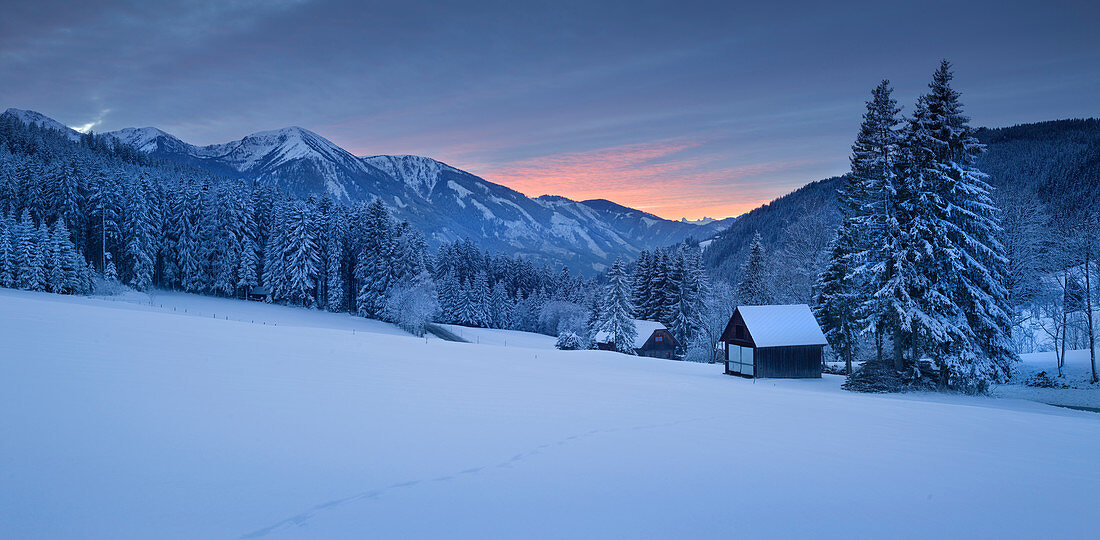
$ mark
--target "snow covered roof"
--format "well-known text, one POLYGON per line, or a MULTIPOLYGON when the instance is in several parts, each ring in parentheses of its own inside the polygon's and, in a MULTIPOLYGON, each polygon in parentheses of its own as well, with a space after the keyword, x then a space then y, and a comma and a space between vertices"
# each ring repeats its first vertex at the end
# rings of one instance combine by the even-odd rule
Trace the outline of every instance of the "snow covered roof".
MULTIPOLYGON (((633 349, 641 349, 656 330, 668 330, 662 323, 656 321, 640 320, 634 320, 635 327, 637 332, 633 349)), ((594 337, 595 342, 600 343, 606 343, 610 340, 607 331, 602 331, 597 333, 594 337)))
POLYGON ((769 305, 739 306, 737 309, 741 316, 756 347, 826 345, 827 341, 809 306, 804 304, 795 305, 769 305))

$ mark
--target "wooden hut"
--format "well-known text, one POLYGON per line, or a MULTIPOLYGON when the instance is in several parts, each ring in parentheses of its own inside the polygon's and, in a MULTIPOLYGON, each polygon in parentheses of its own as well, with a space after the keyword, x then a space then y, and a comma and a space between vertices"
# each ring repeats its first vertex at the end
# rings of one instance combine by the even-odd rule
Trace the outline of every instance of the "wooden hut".
POLYGON ((726 353, 725 374, 762 378, 820 378, 822 373, 822 353, 827 341, 810 308, 804 304, 793 305, 740 306, 734 312, 721 337, 726 353))
MULTIPOLYGON (((655 321, 635 320, 634 322, 637 333, 633 347, 636 354, 647 357, 671 359, 675 356, 675 350, 678 345, 677 341, 663 324, 655 321)), ((598 349, 603 350, 615 350, 616 348, 606 332, 598 332, 594 338, 598 349)))
POLYGON ((263 302, 269 301, 271 293, 269 288, 262 286, 254 286, 249 289, 246 294, 246 299, 249 300, 263 302))

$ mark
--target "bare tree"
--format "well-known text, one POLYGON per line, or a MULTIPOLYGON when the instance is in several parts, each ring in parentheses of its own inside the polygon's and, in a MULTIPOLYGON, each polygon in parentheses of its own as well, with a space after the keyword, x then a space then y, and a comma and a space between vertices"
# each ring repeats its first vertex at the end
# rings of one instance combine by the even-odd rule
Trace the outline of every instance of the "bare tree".
MULTIPOLYGON (((1030 332, 1024 325, 1032 315, 1029 311, 1035 311, 1043 293, 1044 254, 1043 249, 1045 243, 1052 248, 1045 254, 1050 257, 1052 251, 1057 252, 1059 262, 1064 258, 1059 245, 1049 241, 1048 227, 1051 221, 1044 207, 1038 202, 1035 194, 1029 191, 997 190, 994 195, 1001 211, 1002 231, 1000 236, 1008 262, 1005 278, 1005 286, 1008 292, 1012 310, 1010 314, 1014 331, 1030 332)), ((1048 272, 1054 269, 1047 267, 1048 272)))
POLYGON ((1096 247, 1095 232, 1100 225, 1100 220, 1095 212, 1090 212, 1084 221, 1081 233, 1082 250, 1084 258, 1083 267, 1085 286, 1084 294, 1085 306, 1085 322, 1087 331, 1091 368, 1091 383, 1096 383, 1100 381, 1097 375, 1095 334, 1094 325, 1094 315, 1092 307, 1092 291, 1091 282, 1092 272, 1095 256, 1093 252, 1096 247))
POLYGON ((792 303, 811 303, 816 295, 814 289, 817 278, 825 268, 829 260, 829 246, 835 231, 833 220, 827 211, 818 209, 789 226, 784 231, 781 251, 773 254, 771 262, 780 283, 780 290, 776 291, 779 300, 792 303))

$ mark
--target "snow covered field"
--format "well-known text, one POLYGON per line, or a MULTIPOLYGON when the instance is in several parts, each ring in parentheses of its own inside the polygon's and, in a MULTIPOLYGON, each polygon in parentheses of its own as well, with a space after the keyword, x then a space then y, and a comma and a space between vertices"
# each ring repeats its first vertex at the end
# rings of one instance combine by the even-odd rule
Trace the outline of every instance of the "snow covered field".
POLYGON ((442 324, 441 326, 471 343, 478 344, 496 345, 508 347, 519 347, 541 349, 555 349, 557 338, 536 333, 499 329, 474 328, 457 325, 442 324))
POLYGON ((0 290, 0 538, 113 538, 616 537, 970 537, 991 538, 1092 537, 1100 504, 1100 415, 1016 400, 935 395, 871 396, 841 392, 839 379, 757 382, 724 376, 718 366, 631 357, 600 351, 568 352, 447 342, 405 336, 390 325, 345 316, 240 302, 182 296, 151 305, 0 290), (201 316, 199 304, 206 299, 229 311, 201 316), (239 320, 259 313, 271 309, 267 325, 239 320))

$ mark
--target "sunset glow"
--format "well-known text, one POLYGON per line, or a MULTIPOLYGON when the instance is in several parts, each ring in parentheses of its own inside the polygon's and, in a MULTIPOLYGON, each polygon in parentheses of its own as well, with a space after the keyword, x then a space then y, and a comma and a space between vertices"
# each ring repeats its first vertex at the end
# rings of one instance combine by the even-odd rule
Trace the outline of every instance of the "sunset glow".
POLYGON ((722 155, 684 156, 688 151, 700 146, 698 142, 666 141, 656 143, 619 146, 584 152, 548 156, 521 160, 494 167, 475 169, 486 179, 505 185, 532 197, 545 194, 560 195, 576 200, 605 199, 669 219, 725 218, 742 214, 785 193, 784 187, 760 181, 761 176, 770 176, 800 164, 780 162, 753 163, 740 166, 721 164, 722 155))

